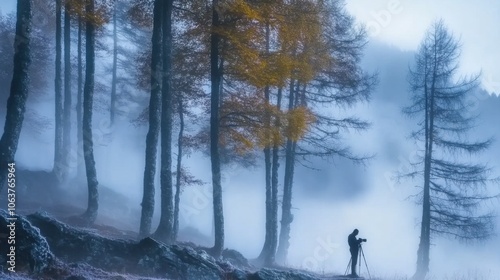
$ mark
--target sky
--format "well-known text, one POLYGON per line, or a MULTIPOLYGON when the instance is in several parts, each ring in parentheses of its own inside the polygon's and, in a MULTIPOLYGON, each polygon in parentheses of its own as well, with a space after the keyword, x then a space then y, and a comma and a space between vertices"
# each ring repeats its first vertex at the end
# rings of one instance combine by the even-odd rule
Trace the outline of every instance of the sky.
MULTIPOLYGON (((360 236, 369 240, 364 244, 366 259, 371 273, 380 277, 411 276, 414 271, 418 246, 420 209, 408 197, 416 192, 413 182, 396 183, 391 178, 394 171, 405 168, 408 159, 414 155, 416 147, 407 137, 415 123, 401 116, 401 107, 408 104, 406 73, 426 29, 436 20, 442 18, 450 29, 462 42, 461 72, 465 74, 483 70, 483 89, 500 94, 500 53, 497 46, 500 42, 500 1, 488 0, 473 1, 459 0, 424 1, 408 0, 347 0, 346 8, 355 16, 358 23, 366 25, 370 36, 363 63, 365 70, 379 72, 380 82, 369 104, 364 104, 355 109, 356 113, 373 124, 370 130, 349 135, 347 139, 355 151, 378 154, 366 167, 354 166, 345 160, 337 159, 333 162, 314 161, 315 171, 298 167, 294 183, 292 238, 288 265, 320 272, 344 272, 349 259, 346 237, 356 227, 360 229, 360 236)), ((101 211, 116 217, 116 223, 137 231, 143 167, 146 129, 133 127, 123 120, 110 132, 96 124, 96 161, 100 186, 123 193, 129 197, 132 214, 103 207, 101 211), (111 132, 115 137, 106 137, 111 132)), ((240 251, 248 258, 258 257, 264 238, 265 199, 263 185, 264 177, 262 165, 252 169, 226 165, 223 171, 224 204, 226 224, 226 246, 240 251)), ((500 272, 497 267, 500 257, 492 248, 500 248, 500 238, 496 237, 492 240, 470 246, 442 238, 435 238, 431 250, 431 274, 440 276, 469 275, 479 274, 487 279, 500 279, 500 272)), ((201 187, 187 189, 182 193, 181 212, 181 225, 185 234, 203 245, 211 245, 211 197, 209 184, 201 187)), ((30 169, 50 169, 53 156, 53 131, 49 130, 36 137, 22 132, 16 159, 30 169), (30 147, 39 147, 35 158, 30 147)), ((192 174, 206 182, 210 182, 210 163, 207 157, 194 154, 185 160, 192 174)), ((480 135, 500 134, 499 128, 492 126, 500 116, 497 109, 487 107, 490 113, 481 129, 480 135)), ((37 110, 48 118, 52 115, 53 101, 48 99, 38 105, 37 110)), ((3 14, 14 9, 15 0, 3 0, 0 9, 3 14)), ((478 100, 478 111, 489 104, 500 104, 498 100, 490 103, 488 97, 481 96, 478 100)), ((490 157, 486 161, 500 166, 500 161, 490 157)), ((106 115, 97 113, 94 117, 105 119, 106 115)), ((498 154, 500 146, 497 142, 494 152, 498 154)))
POLYGON ((419 1, 407 0, 348 0, 346 6, 348 11, 355 16, 359 23, 365 24, 370 35, 371 41, 378 41, 403 50, 416 51, 426 31, 435 20, 442 19, 455 36, 461 39, 462 45, 462 54, 461 61, 464 73, 474 73, 482 70, 483 74, 482 79, 483 86, 488 92, 500 94, 500 53, 498 49, 500 45, 500 1, 490 0, 471 1, 467 0, 423 0, 419 1))

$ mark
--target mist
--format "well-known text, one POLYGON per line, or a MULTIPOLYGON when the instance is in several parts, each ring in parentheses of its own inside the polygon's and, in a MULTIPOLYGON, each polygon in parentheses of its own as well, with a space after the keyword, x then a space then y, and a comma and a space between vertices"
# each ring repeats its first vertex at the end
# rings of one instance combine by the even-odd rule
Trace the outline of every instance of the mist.
MULTIPOLYGON (((382 36, 371 38, 363 54, 361 65, 365 71, 378 73, 379 81, 368 102, 363 102, 351 108, 326 107, 325 110, 338 110, 340 114, 355 115, 371 123, 369 130, 344 133, 344 140, 356 154, 374 155, 365 164, 356 164, 344 158, 298 160, 295 169, 292 206, 293 220, 286 266, 327 274, 344 274, 350 257, 347 237, 356 227, 360 232, 359 236, 368 240, 363 246, 366 262, 372 276, 391 279, 405 279, 414 273, 417 260, 422 209, 414 197, 419 191, 419 180, 396 180, 397 172, 407 171, 411 161, 422 148, 408 136, 417 126, 417 120, 404 117, 401 108, 411 103, 407 75, 416 53, 413 42, 405 42, 403 47, 397 45, 391 36, 383 32, 382 36)), ((111 225, 123 230, 138 232, 140 223, 145 159, 147 124, 138 125, 134 122, 147 105, 148 94, 139 91, 133 93, 139 105, 127 105, 122 108, 115 124, 111 127, 106 109, 109 105, 106 90, 96 90, 96 108, 93 121, 94 135, 94 150, 99 187, 102 191, 98 217, 96 222, 111 225)), ((225 247, 239 251, 248 259, 256 259, 264 245, 266 216, 265 199, 265 177, 262 152, 258 151, 257 166, 244 167, 235 163, 222 166, 222 180, 225 227, 225 247)), ((464 243, 449 237, 435 236, 431 239, 429 279, 500 279, 500 236, 496 234, 492 238, 483 241, 464 243)), ((179 217, 180 226, 179 241, 190 242, 203 246, 212 246, 214 238, 210 157, 200 151, 195 151, 183 159, 183 163, 196 178, 204 182, 202 186, 188 186, 182 190, 179 217)), ((37 99, 28 99, 27 112, 36 112, 36 116, 46 120, 46 127, 38 132, 30 128, 30 118, 22 130, 15 159, 20 169, 52 171, 54 159, 54 86, 50 84, 37 99)), ((494 85, 483 82, 470 98, 475 112, 481 115, 473 136, 497 138, 488 152, 478 158, 492 167, 491 175, 500 176, 500 126, 498 126, 500 99, 494 85)), ((61 189, 62 196, 59 200, 82 210, 86 207, 86 181, 70 180, 61 189)), ((159 170, 156 176, 156 202, 152 228, 158 225, 160 217, 159 170)), ((279 198, 281 207, 284 166, 284 157, 281 153, 279 175, 279 198)), ((491 210, 497 214, 499 199, 494 199, 484 204, 484 210, 491 210)), ((477 64, 471 63, 472 51, 466 54, 466 69, 478 70, 477 64)), ((488 63, 486 76, 498 75, 492 65, 488 63)), ((498 184, 489 188, 489 195, 497 195, 500 191, 498 184)), ((111 59, 102 54, 100 63, 109 64, 111 59)), ((495 228, 497 234, 500 226, 500 217, 496 216, 495 228)), ((76 174, 77 161, 73 161, 71 177, 76 174)), ((357 4, 351 4, 350 9, 356 13, 360 9, 357 4)), ((200 129, 200 124, 188 124, 192 130, 200 129)), ((2 3, 2 13, 13 8, 2 3)), ((73 127, 76 127, 76 113, 72 111, 73 127)), ((106 67, 97 70, 103 77, 106 73, 106 67)), ((2 108, 0 122, 5 123, 5 115, 2 108)), ((53 73, 49 72, 47 79, 53 82, 53 73)), ((72 157, 76 158, 77 150, 71 150, 72 157)), ((76 135, 72 135, 72 143, 76 143, 76 135)), ((465 155, 459 159, 469 159, 465 155)), ((404 5, 406 14, 409 8, 404 5)))
MULTIPOLYGON (((371 153, 375 155, 365 166, 354 164, 345 159, 317 160, 306 164, 314 169, 297 165, 293 197, 294 221, 292 225, 291 244, 287 265, 323 273, 343 273, 350 259, 346 238, 353 228, 359 228, 361 237, 369 239, 364 245, 365 257, 371 273, 380 277, 402 277, 411 275, 414 269, 418 244, 421 211, 411 198, 417 191, 414 182, 398 182, 393 178, 396 171, 407 168, 408 161, 415 152, 415 144, 408 141, 408 136, 415 123, 401 115, 401 107, 408 102, 406 72, 415 54, 374 42, 368 46, 364 60, 365 68, 379 71, 380 83, 370 102, 356 107, 356 113, 371 121, 372 126, 368 131, 350 134, 348 140, 357 152, 371 153), (381 63, 379 57, 389 58, 381 63)), ((99 218, 124 229, 136 231, 139 224, 146 129, 131 124, 127 117, 122 115, 118 124, 112 129, 108 127, 106 114, 97 114, 94 124, 97 129, 95 150, 98 179, 101 186, 122 194, 128 199, 129 204, 117 210, 114 205, 102 202, 99 218)), ((261 165, 247 168, 232 165, 223 167, 224 211, 226 222, 227 247, 241 251, 247 259, 257 257, 264 241, 265 209, 264 171, 261 165)), ((490 240, 474 244, 466 244, 440 237, 433 239, 431 270, 431 276, 437 279, 468 275, 479 275, 489 280, 500 276, 500 255, 492 248, 500 248, 500 239, 496 236, 490 240)), ((213 242, 211 179, 209 158, 198 152, 186 158, 185 163, 196 177, 204 181, 207 185, 185 188, 181 196, 180 225, 180 240, 194 242, 208 246, 213 242)), ((51 170, 53 160, 53 125, 39 134, 23 130, 16 159, 19 165, 29 170, 51 170)), ((492 102, 500 103, 499 98, 494 96, 484 96, 478 102, 478 109, 486 108, 479 131, 480 135, 490 135, 499 130, 487 118, 499 117, 492 102)), ((45 96, 42 101, 29 107, 49 119, 53 111, 53 100, 45 96)), ((81 181, 79 186, 67 186, 68 190, 85 192, 85 183, 81 181)), ((84 209, 86 202, 81 196, 75 202, 67 201, 84 209)), ((489 163, 498 167, 498 159, 490 156, 489 163)), ((159 219, 158 204, 153 219, 157 223, 159 219)), ((496 141, 492 150, 500 152, 500 144, 496 141)), ((159 202, 159 189, 155 198, 159 202)), ((493 202, 491 208, 497 207, 493 202)))

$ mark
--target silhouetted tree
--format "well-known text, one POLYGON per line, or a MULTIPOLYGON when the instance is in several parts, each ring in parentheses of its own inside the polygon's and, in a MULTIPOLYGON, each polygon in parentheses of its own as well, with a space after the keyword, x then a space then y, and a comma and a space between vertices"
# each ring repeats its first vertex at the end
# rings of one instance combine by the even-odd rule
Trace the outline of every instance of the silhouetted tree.
POLYGON ((422 179, 422 191, 419 195, 422 206, 422 215, 420 241, 417 257, 417 268, 413 279, 424 279, 429 269, 430 242, 433 234, 449 235, 463 240, 484 239, 492 233, 493 220, 490 214, 478 215, 477 211, 487 197, 482 193, 489 180, 487 166, 465 162, 456 156, 463 154, 474 155, 484 151, 490 146, 491 140, 474 142, 468 140, 468 132, 474 126, 475 116, 471 116, 466 98, 477 87, 479 75, 467 77, 457 77, 460 48, 459 44, 449 32, 442 21, 438 21, 428 30, 415 58, 415 65, 410 69, 409 80, 412 97, 412 105, 403 109, 406 115, 418 118, 419 128, 411 134, 413 138, 424 145, 424 150, 419 162, 414 162, 415 170, 405 175, 422 179))
POLYGON ((220 64, 220 36, 216 31, 220 25, 219 12, 221 8, 218 0, 212 0, 212 30, 210 34, 210 79, 211 83, 210 116, 210 150, 213 196, 214 225, 215 233, 215 241, 212 253, 217 257, 221 255, 224 247, 224 221, 222 195, 221 174, 221 170, 219 148, 219 123, 220 89, 222 78, 222 73, 220 64))
POLYGON ((181 188, 182 182, 181 182, 183 174, 182 162, 183 152, 183 148, 184 126, 185 128, 184 119, 184 106, 183 101, 181 96, 178 96, 177 99, 178 106, 179 124, 179 132, 177 144, 177 155, 176 178, 174 205, 173 230, 174 234, 173 240, 177 239, 179 228, 179 216, 180 198, 181 188))
POLYGON ((99 196, 98 189, 98 185, 93 148, 92 123, 93 100, 94 90, 95 56, 95 33, 96 23, 91 16, 95 14, 95 5, 94 0, 86 0, 86 5, 85 10, 86 16, 86 27, 85 31, 86 37, 86 57, 85 80, 83 98, 83 124, 82 129, 84 158, 85 162, 88 191, 88 205, 84 216, 88 221, 89 223, 93 223, 97 217, 99 196))
POLYGON ((115 3, 113 7, 113 54, 112 77, 111 94, 110 107, 110 124, 113 125, 115 121, 117 95, 116 91, 117 83, 117 73, 118 49, 117 44, 118 46, 117 25, 117 3, 115 3))
POLYGON ((82 180, 84 170, 83 163, 84 163, 82 146, 83 144, 83 135, 82 131, 83 115, 83 67, 84 69, 83 61, 82 48, 83 42, 83 38, 82 34, 84 29, 84 22, 80 14, 78 17, 78 28, 77 51, 77 70, 78 74, 77 79, 77 92, 76 113, 76 117, 77 123, 76 127, 77 133, 77 143, 79 147, 77 149, 77 178, 82 180))
POLYGON ((163 0, 155 0, 154 4, 153 19, 152 48, 150 80, 151 92, 149 106, 149 128, 146 140, 146 153, 144 179, 144 189, 143 193, 140 232, 140 236, 143 237, 149 235, 151 230, 151 222, 154 210, 155 185, 154 185, 156 170, 156 163, 158 140, 160 128, 161 112, 161 84, 162 78, 161 59, 162 43, 161 41, 163 0))
POLYGON ((162 88, 161 131, 161 170, 160 174, 161 184, 161 205, 160 222, 154 236, 168 243, 173 242, 174 233, 173 230, 173 212, 174 208, 173 201, 172 159, 172 89, 171 87, 172 77, 172 16, 173 0, 166 0, 164 3, 162 18, 162 88))
POLYGON ((62 7, 61 0, 56 0, 56 31, 55 33, 56 39, 55 74, 55 133, 54 162, 53 171, 60 183, 62 181, 65 165, 64 161, 63 140, 63 126, 64 102, 62 90, 62 78, 61 74, 62 70, 62 64, 61 60, 62 54, 62 39, 61 41, 62 31, 61 13, 62 7))
POLYGON ((29 78, 28 71, 31 63, 30 50, 31 24, 31 12, 32 5, 31 0, 17 0, 17 7, 16 34, 14 44, 14 67, 12 80, 10 90, 10 95, 7 102, 7 113, 4 127, 4 131, 0 140, 0 193, 6 182, 9 164, 14 163, 15 155, 23 122, 26 102, 28 95, 29 78))
POLYGON ((69 170, 70 163, 69 163, 71 148, 71 114, 72 110, 71 81, 72 77, 71 76, 72 71, 71 70, 71 10, 70 3, 66 2, 64 6, 64 99, 63 118, 64 122, 63 127, 63 139, 62 148, 64 159, 63 157, 64 166, 62 171, 65 178, 69 170))

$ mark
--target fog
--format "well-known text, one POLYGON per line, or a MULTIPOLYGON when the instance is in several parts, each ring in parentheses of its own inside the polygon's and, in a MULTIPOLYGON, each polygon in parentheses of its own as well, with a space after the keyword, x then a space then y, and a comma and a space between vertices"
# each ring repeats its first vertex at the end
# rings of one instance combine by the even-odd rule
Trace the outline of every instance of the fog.
MULTIPOLYGON (((366 70, 378 70, 380 81, 370 103, 360 105, 353 110, 373 124, 368 131, 352 133, 345 139, 357 153, 368 153, 376 155, 364 165, 354 165, 346 160, 338 158, 330 161, 314 160, 307 164, 316 170, 297 165, 294 183, 293 204, 294 221, 292 227, 288 266, 321 272, 344 273, 350 257, 346 240, 353 228, 359 228, 361 237, 369 239, 363 248, 371 274, 381 277, 411 276, 414 271, 419 238, 420 209, 409 196, 418 192, 414 186, 419 182, 406 181, 396 182, 393 178, 397 170, 401 171, 417 150, 415 143, 407 138, 415 122, 402 116, 401 107, 408 103, 406 72, 414 54, 375 42, 368 46, 363 64, 366 70), (387 58, 380 62, 379 57, 387 58)), ((112 130, 108 126, 106 114, 97 111, 94 122, 95 152, 98 178, 101 187, 109 188, 126 196, 130 200, 124 212, 102 201, 98 220, 104 220, 124 229, 137 231, 139 224, 144 158, 146 127, 138 127, 131 124, 129 115, 121 115, 118 123, 112 130)), ((247 168, 231 165, 223 167, 223 177, 226 247, 238 250, 248 258, 258 257, 264 240, 265 210, 265 195, 263 165, 247 168)), ((500 248, 500 239, 496 236, 490 240, 479 243, 466 244, 440 237, 432 239, 430 275, 442 279, 447 276, 479 275, 485 279, 500 277, 500 256, 495 248, 500 248)), ((195 153, 185 159, 185 164, 196 177, 207 183, 203 186, 186 188, 182 194, 180 219, 181 239, 208 246, 212 244, 212 222, 210 161, 204 154, 195 153)), ((19 165, 32 170, 51 170, 53 158, 53 126, 39 134, 23 130, 16 158, 19 165)), ((499 132, 493 118, 498 118, 498 112, 492 104, 499 104, 498 97, 478 94, 478 109, 485 112, 478 135, 492 135, 499 132)), ((48 118, 53 114, 53 102, 49 96, 30 104, 29 108, 48 118)), ((487 159, 491 165, 499 165, 498 158, 491 156, 500 150, 498 141, 487 159)), ((68 190, 85 190, 85 183, 78 185, 67 185, 68 190)), ((71 203, 85 208, 85 198, 71 203)), ((488 207, 498 209, 498 201, 493 201, 488 207)), ((157 224, 159 210, 157 206, 154 219, 157 224)))
MULTIPOLYGON (((355 165, 345 159, 335 158, 327 161, 316 159, 307 164, 314 170, 297 163, 293 189, 293 220, 291 232, 291 245, 288 256, 288 266, 324 273, 344 273, 350 257, 347 236, 355 227, 360 230, 360 237, 369 239, 363 245, 366 261, 372 275, 380 277, 409 277, 414 273, 420 232, 421 210, 411 196, 417 193, 417 181, 405 180, 398 182, 394 179, 396 172, 404 170, 419 148, 408 136, 416 124, 415 120, 405 118, 400 110, 410 102, 406 75, 414 57, 414 42, 406 40, 403 47, 392 41, 393 36, 385 34, 374 39, 367 46, 363 60, 364 70, 379 72, 379 83, 369 103, 361 104, 349 111, 372 123, 370 130, 346 134, 346 141, 356 154, 374 154, 365 165, 355 165)), ((135 126, 130 121, 136 117, 142 108, 129 108, 120 115, 117 124, 109 129, 106 113, 98 110, 94 117, 94 138, 97 175, 101 187, 109 188, 125 196, 129 201, 118 210, 111 204, 101 203, 97 223, 106 221, 124 229, 138 231, 142 196, 146 126, 135 126)), ((237 250, 250 259, 258 257, 264 243, 265 225, 265 189, 263 160, 259 160, 260 166, 246 168, 237 165, 223 166, 224 211, 226 247, 237 250)), ((497 234, 487 241, 467 244, 446 237, 436 236, 432 239, 430 273, 431 279, 444 279, 458 276, 467 279, 478 276, 488 279, 500 279, 500 253, 500 238, 497 234)), ((213 239, 210 160, 202 153, 196 152, 184 159, 184 164, 194 176, 204 181, 206 185, 184 188, 181 198, 180 223, 180 239, 210 246, 213 239)), ((500 116, 500 98, 490 93, 496 88, 484 83, 472 98, 477 112, 483 114, 473 135, 480 137, 496 136, 497 140, 482 159, 492 166, 494 177, 500 175, 500 128, 497 123, 500 116)), ((32 170, 52 170, 54 150, 54 123, 38 134, 23 128, 16 156, 19 166, 32 170)), ((35 102, 30 100, 27 108, 49 119, 53 120, 54 102, 51 97, 53 90, 50 85, 45 94, 35 102)), ((482 68, 470 61, 474 51, 466 51, 466 69, 475 71, 482 68)), ((498 63, 487 63, 487 77, 498 77, 498 63)), ((85 183, 72 183, 66 186, 67 190, 85 192, 85 183)), ((497 199, 485 205, 486 210, 500 209, 497 199)), ((84 209, 86 203, 81 196, 78 201, 67 201, 84 209)), ((159 203, 156 205, 153 228, 158 224, 159 203)), ((280 175, 280 191, 283 184, 283 162, 281 158, 280 175)), ((97 93, 97 100, 105 100, 105 93, 97 93)), ((490 189, 492 195, 499 192, 498 185, 490 189)), ((354 3, 348 7, 356 12, 359 7, 354 3)), ((496 218, 496 233, 500 227, 500 218, 496 218)), ((159 189, 157 184, 156 201, 159 202, 159 189)))

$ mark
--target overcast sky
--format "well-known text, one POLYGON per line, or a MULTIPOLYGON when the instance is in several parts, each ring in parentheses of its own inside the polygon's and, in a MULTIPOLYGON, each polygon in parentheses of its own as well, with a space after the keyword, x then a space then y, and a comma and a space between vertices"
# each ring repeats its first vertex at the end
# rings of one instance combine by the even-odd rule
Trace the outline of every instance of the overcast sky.
POLYGON ((426 0, 417 1, 405 0, 349 0, 346 7, 356 18, 361 23, 366 24, 371 41, 379 41, 399 48, 403 50, 416 50, 428 27, 436 20, 442 18, 451 31, 460 39, 463 45, 461 62, 463 73, 468 73, 483 70, 483 86, 487 91, 500 93, 500 55, 499 47, 500 41, 500 1, 490 0, 469 1, 465 0, 442 0, 438 1, 426 0))

